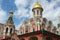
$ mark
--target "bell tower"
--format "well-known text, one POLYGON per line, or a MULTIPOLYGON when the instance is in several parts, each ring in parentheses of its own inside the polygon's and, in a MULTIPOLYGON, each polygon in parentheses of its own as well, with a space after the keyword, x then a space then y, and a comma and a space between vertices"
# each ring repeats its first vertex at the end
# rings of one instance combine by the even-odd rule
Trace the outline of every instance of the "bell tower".
POLYGON ((15 26, 13 20, 13 11, 11 9, 9 13, 10 13, 10 15, 5 25, 4 30, 4 36, 11 36, 11 34, 13 34, 15 30, 15 26))
POLYGON ((37 26, 37 30, 40 30, 41 29, 42 21, 42 15, 43 9, 41 5, 42 4, 39 4, 38 0, 37 1, 33 7, 32 11, 33 13, 33 17, 34 21, 37 26))
POLYGON ((42 6, 37 2, 39 1, 37 1, 34 6, 32 10, 33 14, 33 16, 34 20, 39 21, 40 19, 41 17, 42 19, 42 13, 43 9, 42 6))

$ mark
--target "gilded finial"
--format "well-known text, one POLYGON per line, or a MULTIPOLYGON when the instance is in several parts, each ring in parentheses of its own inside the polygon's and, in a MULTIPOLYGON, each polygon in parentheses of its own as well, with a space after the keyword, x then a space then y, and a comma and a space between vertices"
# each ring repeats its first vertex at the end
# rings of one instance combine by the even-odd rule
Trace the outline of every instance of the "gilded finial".
POLYGON ((38 3, 38 0, 35 2, 38 3))
POLYGON ((11 8, 9 12, 10 12, 10 17, 14 16, 13 15, 13 10, 11 8))
POLYGON ((38 0, 37 0, 33 8, 41 8, 43 7, 39 4, 38 0))

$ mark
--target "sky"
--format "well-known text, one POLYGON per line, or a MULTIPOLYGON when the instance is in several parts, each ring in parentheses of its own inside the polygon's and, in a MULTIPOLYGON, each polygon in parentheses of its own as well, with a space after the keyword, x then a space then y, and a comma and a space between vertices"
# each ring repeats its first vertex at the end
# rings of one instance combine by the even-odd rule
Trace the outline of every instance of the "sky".
MULTIPOLYGON (((37 0, 0 0, 0 23, 5 24, 9 16, 9 12, 11 8, 12 9, 14 14, 13 13, 13 18, 16 29, 20 29, 19 28, 23 23, 25 20, 29 20, 32 16, 33 17, 32 9, 37 0)), ((47 18, 47 19, 52 21, 55 26, 57 26, 57 25, 59 22, 59 18, 58 18, 60 15, 59 16, 60 12, 60 0, 38 0, 39 4, 41 4, 43 9, 43 14, 42 12, 43 16, 43 17, 47 18)))

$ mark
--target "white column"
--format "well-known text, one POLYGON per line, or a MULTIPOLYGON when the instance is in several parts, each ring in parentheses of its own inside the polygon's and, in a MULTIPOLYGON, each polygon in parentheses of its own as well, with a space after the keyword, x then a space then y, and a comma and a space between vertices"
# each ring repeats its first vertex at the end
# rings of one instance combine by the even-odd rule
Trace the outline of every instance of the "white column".
POLYGON ((37 16, 37 10, 35 10, 35 16, 37 16))
POLYGON ((7 35, 10 35, 10 29, 12 28, 8 28, 8 32, 7 35))
POLYGON ((12 32, 13 34, 15 30, 13 29, 15 28, 12 28, 12 32))
POLYGON ((6 30, 5 26, 4 28, 3 35, 5 35, 6 30))
POLYGON ((23 27, 24 31, 24 35, 25 33, 25 25, 23 23, 23 25, 24 29, 23 27))
POLYGON ((40 30, 40 23, 38 26, 38 30, 40 30))

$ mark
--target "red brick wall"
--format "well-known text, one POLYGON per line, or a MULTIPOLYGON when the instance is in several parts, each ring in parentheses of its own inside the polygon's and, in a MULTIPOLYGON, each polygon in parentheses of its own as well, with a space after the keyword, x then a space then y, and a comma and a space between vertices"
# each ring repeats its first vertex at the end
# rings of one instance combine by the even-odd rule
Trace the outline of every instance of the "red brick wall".
POLYGON ((31 36, 32 37, 37 37, 38 39, 39 40, 44 40, 42 39, 46 40, 46 37, 51 37, 52 39, 53 40, 60 40, 60 38, 56 37, 53 35, 48 35, 50 34, 47 35, 43 34, 45 35, 39 34, 35 34, 35 35, 23 36, 19 38, 21 39, 22 38, 26 40, 29 40, 31 36))
POLYGON ((37 37, 39 39, 37 40, 42 40, 42 35, 40 34, 35 34, 37 35, 32 35, 21 37, 20 36, 20 40, 22 38, 26 40, 29 40, 31 36, 32 37, 37 37))

